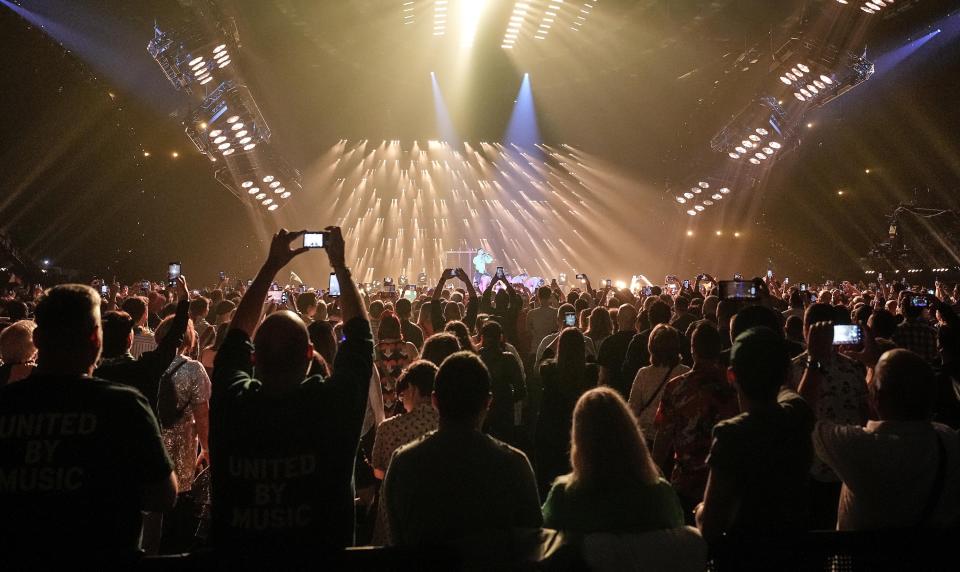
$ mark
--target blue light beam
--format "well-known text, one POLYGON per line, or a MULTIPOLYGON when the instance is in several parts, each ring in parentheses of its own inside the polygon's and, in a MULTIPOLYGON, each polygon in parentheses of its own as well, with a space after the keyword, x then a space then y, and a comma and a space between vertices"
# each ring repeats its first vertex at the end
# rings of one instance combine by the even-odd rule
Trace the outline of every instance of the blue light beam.
POLYGON ((441 139, 452 145, 457 145, 459 139, 455 130, 446 105, 435 72, 430 72, 437 128, 439 132, 441 139))
POLYGON ((525 73, 515 103, 505 137, 504 144, 514 144, 526 149, 536 149, 535 145, 541 143, 541 138, 539 130, 535 105, 529 74, 525 73))

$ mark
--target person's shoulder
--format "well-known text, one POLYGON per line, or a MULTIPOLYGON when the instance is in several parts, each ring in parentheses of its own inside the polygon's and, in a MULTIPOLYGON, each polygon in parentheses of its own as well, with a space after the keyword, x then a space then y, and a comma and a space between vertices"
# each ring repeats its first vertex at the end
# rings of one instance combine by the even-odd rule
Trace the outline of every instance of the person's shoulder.
MULTIPOLYGON (((435 441, 436 430, 426 433, 410 442, 398 447, 393 454, 394 459, 390 462, 392 467, 395 461, 399 460, 403 463, 415 459, 430 455, 433 449, 433 445, 435 441)), ((394 419, 402 416, 395 416, 390 419, 394 419)))
POLYGON ((512 446, 489 435, 482 434, 489 448, 497 455, 513 462, 529 465, 529 460, 524 452, 512 446))
POLYGON ((730 418, 720 421, 714 426, 713 433, 714 439, 723 440, 736 439, 745 433, 750 431, 752 423, 752 419, 749 413, 744 412, 730 418))

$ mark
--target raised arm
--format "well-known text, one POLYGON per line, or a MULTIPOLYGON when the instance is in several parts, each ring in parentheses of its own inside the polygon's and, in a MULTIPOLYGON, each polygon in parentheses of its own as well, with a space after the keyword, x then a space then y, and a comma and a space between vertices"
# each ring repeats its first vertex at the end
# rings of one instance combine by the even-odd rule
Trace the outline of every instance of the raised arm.
POLYGON ((361 298, 358 287, 353 280, 350 272, 345 263, 345 246, 340 227, 327 227, 328 236, 326 249, 330 264, 336 275, 339 282, 341 293, 340 300, 341 318, 345 326, 354 318, 359 318, 365 321, 369 320, 364 303, 361 298))
POLYGON ((176 313, 169 332, 158 345, 156 352, 159 361, 158 363, 161 373, 166 369, 176 356, 179 349, 183 343, 189 320, 189 293, 184 275, 176 278, 175 290, 178 302, 176 313))

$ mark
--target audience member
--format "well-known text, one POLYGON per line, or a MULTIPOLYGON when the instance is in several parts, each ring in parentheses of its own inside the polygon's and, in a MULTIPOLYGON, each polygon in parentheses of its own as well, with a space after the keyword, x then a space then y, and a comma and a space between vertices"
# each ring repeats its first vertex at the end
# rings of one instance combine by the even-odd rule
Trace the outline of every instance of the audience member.
POLYGON ((31 320, 21 319, 6 327, 0 334, 0 359, 2 363, 0 367, 0 386, 19 381, 30 376, 36 366, 35 361, 37 350, 33 342, 33 334, 36 324, 31 320))
POLYGON ((660 324, 652 330, 648 343, 648 351, 651 357, 651 365, 641 368, 633 381, 629 395, 629 405, 638 422, 647 443, 652 446, 655 434, 654 420, 666 385, 673 378, 687 373, 691 369, 681 363, 681 343, 683 338, 673 325, 660 324))

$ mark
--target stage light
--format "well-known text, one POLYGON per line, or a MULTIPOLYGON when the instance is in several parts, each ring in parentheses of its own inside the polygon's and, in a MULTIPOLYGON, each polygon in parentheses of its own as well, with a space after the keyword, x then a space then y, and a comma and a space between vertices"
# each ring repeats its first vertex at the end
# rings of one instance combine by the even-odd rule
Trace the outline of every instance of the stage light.
POLYGON ((705 210, 705 208, 701 205, 695 205, 694 208, 696 211, 701 212, 705 210))
POLYGON ((716 232, 716 236, 722 236, 722 234, 723 234, 721 230, 717 230, 716 232))
POLYGON ((177 158, 179 157, 179 153, 175 151, 171 153, 172 158, 176 159, 177 158))
POLYGON ((866 170, 865 168, 865 173, 868 174, 872 173, 871 172, 871 169, 867 168, 866 170))
POLYGON ((693 200, 692 199, 694 198, 694 194, 689 192, 685 192, 683 196, 687 199, 693 200))
POLYGON ((738 159, 742 156, 741 155, 735 152, 732 152, 728 153, 728 156, 734 159, 738 159))
POLYGON ((722 200, 723 196, 722 194, 716 193, 712 195, 712 199, 717 201, 722 200))
POLYGON ((144 157, 150 157, 150 152, 146 151, 144 151, 143 154, 144 157))
MULTIPOLYGON (((177 89, 192 93, 192 84, 196 82, 203 86, 213 80, 212 72, 221 70, 231 63, 229 44, 223 41, 225 37, 211 39, 206 28, 189 27, 168 33, 155 26, 154 37, 148 44, 148 51, 161 68, 168 79, 177 89)), ((226 34, 226 30, 221 30, 220 34, 226 34)))
POLYGON ((728 194, 730 193, 730 189, 726 187, 724 187, 720 189, 720 193, 724 194, 728 194))
POLYGON ((697 215, 697 211, 693 209, 689 209, 691 210, 686 211, 688 215, 693 216, 697 215))
POLYGON ((775 150, 779 150, 782 146, 781 143, 774 141, 769 142, 769 146, 775 150))
POLYGON ((749 160, 750 163, 754 165, 759 165, 760 163, 761 162, 757 159, 753 157, 752 156, 749 160))
POLYGON ((736 231, 738 232, 734 232, 734 237, 739 238, 741 236, 740 232, 736 231))
POLYGON ((837 193, 837 195, 841 196, 844 195, 844 191, 842 190, 838 190, 837 193))
POLYGON ((676 199, 678 203, 682 204, 686 203, 686 198, 681 196, 677 196, 676 199))
POLYGON ((218 86, 191 114, 185 122, 185 131, 200 151, 213 161, 219 153, 225 156, 238 152, 242 153, 251 151, 260 143, 268 141, 271 133, 250 91, 244 86, 240 86, 231 81, 227 81, 218 86), (229 139, 230 135, 237 141, 236 148, 229 139))
POLYGON ((706 182, 705 181, 701 181, 699 182, 698 183, 698 187, 700 187, 702 189, 708 189, 710 185, 706 182))
POLYGON ((693 236, 694 234, 695 233, 691 230, 687 230, 686 235, 689 236, 693 236))
POLYGON ((813 128, 814 124, 812 123, 807 123, 807 128, 813 128))

